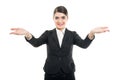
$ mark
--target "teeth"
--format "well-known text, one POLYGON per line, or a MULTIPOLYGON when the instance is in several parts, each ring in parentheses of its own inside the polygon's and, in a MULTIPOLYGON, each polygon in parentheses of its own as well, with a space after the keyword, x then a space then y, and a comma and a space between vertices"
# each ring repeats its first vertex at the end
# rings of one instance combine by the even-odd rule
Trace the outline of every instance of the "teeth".
POLYGON ((61 26, 62 25, 64 24, 57 24, 61 26))

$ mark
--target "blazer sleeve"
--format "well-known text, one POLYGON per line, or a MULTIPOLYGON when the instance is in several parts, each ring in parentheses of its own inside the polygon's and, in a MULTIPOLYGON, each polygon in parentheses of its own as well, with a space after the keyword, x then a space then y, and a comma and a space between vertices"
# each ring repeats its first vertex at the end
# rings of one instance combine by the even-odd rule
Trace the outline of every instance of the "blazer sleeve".
POLYGON ((47 42, 48 36, 47 38, 48 34, 48 31, 46 30, 39 38, 35 38, 32 34, 32 38, 29 40, 26 39, 26 37, 25 37, 26 41, 30 43, 32 46, 37 47, 43 44, 46 44, 47 42))
MULTIPOLYGON (((75 32, 73 32, 74 36, 74 44, 82 48, 87 48, 91 43, 94 39, 90 40, 88 37, 88 34, 85 39, 83 39, 75 32)), ((94 37, 95 39, 95 36, 94 37)))

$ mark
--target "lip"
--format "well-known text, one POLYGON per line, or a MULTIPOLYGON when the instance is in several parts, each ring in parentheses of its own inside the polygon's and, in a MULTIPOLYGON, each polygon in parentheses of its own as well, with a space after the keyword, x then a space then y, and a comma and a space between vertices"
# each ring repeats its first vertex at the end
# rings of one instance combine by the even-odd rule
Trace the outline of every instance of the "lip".
POLYGON ((63 26, 65 24, 56 24, 59 26, 63 26))

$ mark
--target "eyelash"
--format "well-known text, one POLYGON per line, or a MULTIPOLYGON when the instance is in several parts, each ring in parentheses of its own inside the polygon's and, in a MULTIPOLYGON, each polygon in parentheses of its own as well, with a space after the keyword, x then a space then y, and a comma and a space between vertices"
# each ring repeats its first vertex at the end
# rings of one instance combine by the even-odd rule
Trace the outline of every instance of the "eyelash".
POLYGON ((65 17, 62 17, 62 19, 65 19, 65 17))
MULTIPOLYGON (((55 17, 55 19, 59 19, 59 17, 55 17)), ((62 19, 66 19, 65 18, 63 15, 62 19)))
POLYGON ((58 19, 60 17, 55 17, 55 19, 58 19))

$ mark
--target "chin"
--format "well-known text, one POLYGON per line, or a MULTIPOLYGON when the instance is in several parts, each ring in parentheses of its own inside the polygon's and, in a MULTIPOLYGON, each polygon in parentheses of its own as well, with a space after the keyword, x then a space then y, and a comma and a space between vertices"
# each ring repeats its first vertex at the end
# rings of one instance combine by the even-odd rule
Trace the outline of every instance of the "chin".
POLYGON ((59 29, 64 29, 64 27, 56 27, 59 29))
POLYGON ((65 27, 63 26, 59 26, 57 27, 63 29, 65 27))

